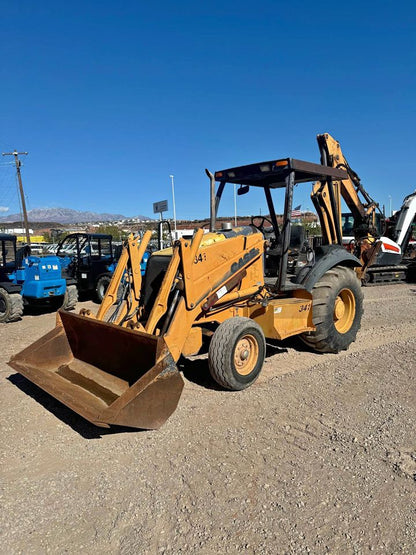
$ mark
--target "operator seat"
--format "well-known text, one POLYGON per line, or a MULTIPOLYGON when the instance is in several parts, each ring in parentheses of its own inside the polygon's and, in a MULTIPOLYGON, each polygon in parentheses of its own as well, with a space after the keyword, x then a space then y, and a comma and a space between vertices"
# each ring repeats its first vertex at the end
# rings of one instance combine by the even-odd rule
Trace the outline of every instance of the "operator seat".
POLYGON ((16 268, 21 268, 23 263, 23 259, 31 255, 31 249, 29 245, 25 245, 17 250, 16 255, 16 268))

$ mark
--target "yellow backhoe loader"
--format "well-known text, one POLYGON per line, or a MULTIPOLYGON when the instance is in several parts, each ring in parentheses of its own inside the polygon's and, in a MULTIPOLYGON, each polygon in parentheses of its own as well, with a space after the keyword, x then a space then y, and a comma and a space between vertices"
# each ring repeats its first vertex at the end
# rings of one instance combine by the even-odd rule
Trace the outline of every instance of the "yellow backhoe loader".
POLYGON ((191 239, 179 239, 172 248, 153 253, 148 260, 145 275, 141 277, 140 264, 150 238, 148 231, 140 241, 134 236, 129 237, 97 314, 84 309, 79 315, 58 311, 56 328, 11 359, 9 365, 89 421, 99 426, 121 425, 149 429, 159 428, 176 408, 184 384, 176 364, 179 357, 197 354, 205 341, 209 341, 208 365, 213 378, 223 387, 232 390, 243 390, 255 381, 263 366, 266 348, 265 337, 280 340, 297 335, 316 351, 335 353, 347 348, 355 339, 362 317, 362 291, 354 269, 361 262, 339 245, 320 246, 319 254, 309 250, 307 262, 298 273, 288 272, 288 256, 291 240, 291 216, 294 185, 301 183, 319 181, 329 185, 347 179, 346 170, 289 158, 284 158, 207 174, 210 180, 211 202, 210 231, 198 230, 191 239), (255 217, 251 226, 217 229, 216 218, 223 190, 228 183, 239 185, 238 194, 246 194, 250 187, 263 188, 271 218, 255 217), (284 224, 278 225, 272 195, 284 192, 284 224), (273 227, 273 238, 266 241, 264 234, 266 221, 273 227), (265 278, 265 263, 269 269, 265 278))

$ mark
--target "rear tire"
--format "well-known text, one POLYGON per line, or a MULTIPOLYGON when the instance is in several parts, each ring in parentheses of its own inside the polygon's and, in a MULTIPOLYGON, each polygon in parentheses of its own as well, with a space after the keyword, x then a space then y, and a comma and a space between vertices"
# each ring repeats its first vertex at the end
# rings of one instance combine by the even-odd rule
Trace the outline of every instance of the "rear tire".
POLYGON ((261 328, 255 321, 244 317, 233 317, 220 324, 213 336, 209 348, 208 361, 211 375, 217 383, 227 389, 237 391, 249 387, 257 378, 263 366, 266 349, 265 337, 261 328))
POLYGON ((0 287, 0 323, 6 323, 16 321, 22 318, 24 308, 23 303, 23 299, 21 295, 17 293, 10 294, 4 289, 0 287))
POLYGON ((72 310, 74 309, 78 301, 78 291, 76 285, 69 285, 66 289, 63 302, 61 306, 62 309, 67 311, 72 310))
POLYGON ((337 266, 325 273, 315 285, 312 291, 313 299, 313 322, 317 331, 301 334, 302 341, 315 350, 323 353, 327 352, 336 353, 348 349, 351 343, 355 341, 357 333, 360 327, 363 310, 363 295, 359 280, 352 269, 341 266, 337 266))
POLYGON ((111 277, 107 275, 103 275, 97 280, 96 289, 95 288, 96 294, 96 298, 99 303, 101 303, 104 297, 111 280, 111 277))

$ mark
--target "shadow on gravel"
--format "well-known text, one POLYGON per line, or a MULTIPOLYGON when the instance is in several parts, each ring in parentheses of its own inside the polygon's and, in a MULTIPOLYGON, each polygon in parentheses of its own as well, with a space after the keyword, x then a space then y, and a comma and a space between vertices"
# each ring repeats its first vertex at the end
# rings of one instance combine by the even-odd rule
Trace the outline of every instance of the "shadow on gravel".
MULTIPOLYGON (((187 380, 197 385, 211 390, 222 391, 227 391, 216 383, 209 372, 208 357, 206 356, 202 357, 198 355, 198 358, 187 359, 182 357, 177 364, 179 369, 187 380)), ((294 339, 283 341, 276 341, 267 339, 266 344, 266 359, 273 356, 284 353, 288 351, 287 347, 291 347, 300 350, 298 345, 294 343, 294 339)), ((305 345, 302 350, 308 350, 305 345)))
POLYGON ((97 308, 100 304, 96 297, 95 292, 91 291, 79 291, 78 294, 78 301, 80 302, 93 301, 97 306, 97 308))
MULTIPOLYGON (((28 315, 35 316, 42 314, 47 314, 57 312, 59 307, 46 303, 48 302, 42 303, 37 303, 25 305, 24 310, 24 315, 28 315)), ((79 296, 78 301, 80 302, 93 301, 98 307, 100 303, 97 300, 94 294, 90 292, 79 292, 79 296)), ((75 308, 76 314, 80 309, 75 308)))
POLYGON ((290 348, 296 351, 312 353, 320 355, 324 354, 316 351, 301 341, 297 336, 293 336, 281 341, 270 339, 266 339, 266 358, 283 353, 287 353, 290 348))
MULTIPOLYGON (((117 426, 113 426, 109 428, 103 428, 93 425, 37 386, 20 374, 16 373, 7 378, 10 382, 45 408, 65 424, 69 426, 80 435, 86 439, 99 439, 104 436, 122 433, 137 433, 147 430, 117 426)), ((210 375, 208 363, 207 349, 204 349, 205 354, 191 359, 181 358, 177 364, 185 379, 203 388, 218 391, 225 391, 210 375)), ((266 359, 287 352, 291 348, 302 351, 310 352, 311 350, 299 340, 294 337, 283 341, 267 340, 266 347, 266 359)))
POLYGON ((280 341, 271 339, 266 339, 266 359, 275 355, 287 352, 287 342, 280 341))
MULTIPOLYGON (((293 336, 279 342, 276 342, 286 353, 289 348, 297 351, 302 352, 312 353, 316 355, 324 355, 325 353, 318 352, 311 347, 306 344, 297 336, 293 336)), ((269 340, 268 341, 269 344, 269 340)))
POLYGON ((31 305, 26 305, 24 308, 24 315, 38 316, 39 315, 44 314, 48 314, 53 313, 57 311, 57 307, 47 304, 35 304, 31 305))
POLYGON ((317 354, 323 354, 319 353, 301 341, 298 336, 293 336, 281 341, 277 340, 269 339, 266 340, 266 358, 276 355, 280 353, 286 353, 290 349, 301 352, 307 352, 317 354))
POLYGON ((179 370, 187 380, 199 386, 212 390, 223 391, 224 389, 213 380, 209 371, 207 355, 202 358, 188 359, 181 357, 177 364, 179 370))
POLYGON ((146 431, 134 428, 115 426, 108 428, 103 428, 95 426, 84 419, 50 395, 18 373, 16 373, 7 378, 11 383, 17 387, 24 393, 31 397, 65 424, 70 426, 76 432, 86 439, 101 439, 103 436, 121 433, 136 433, 146 431))

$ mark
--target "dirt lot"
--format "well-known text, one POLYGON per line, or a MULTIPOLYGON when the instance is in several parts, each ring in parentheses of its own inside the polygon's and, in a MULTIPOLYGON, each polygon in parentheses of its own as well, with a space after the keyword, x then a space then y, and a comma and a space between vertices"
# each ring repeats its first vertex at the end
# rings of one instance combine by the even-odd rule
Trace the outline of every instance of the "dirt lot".
POLYGON ((264 371, 256 384, 244 392, 222 392, 211 382, 204 359, 181 363, 186 386, 177 411, 159 431, 104 430, 93 427, 6 366, 9 357, 54 327, 55 314, 27 315, 21 322, 0 326, 1 417, 1 553, 233 553, 241 551, 261 553, 416 553, 416 383, 416 286, 406 285, 365 288, 365 311, 361 332, 349 351, 338 355, 320 355, 309 352, 293 340, 280 346, 270 345, 264 371))

